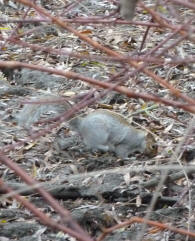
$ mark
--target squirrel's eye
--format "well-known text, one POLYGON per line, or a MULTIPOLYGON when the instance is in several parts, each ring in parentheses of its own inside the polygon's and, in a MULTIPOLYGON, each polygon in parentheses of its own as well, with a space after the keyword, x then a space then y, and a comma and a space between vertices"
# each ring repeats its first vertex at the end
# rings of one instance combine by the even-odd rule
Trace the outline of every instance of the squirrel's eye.
POLYGON ((152 149, 156 149, 157 146, 154 144, 152 145, 151 146, 152 149))

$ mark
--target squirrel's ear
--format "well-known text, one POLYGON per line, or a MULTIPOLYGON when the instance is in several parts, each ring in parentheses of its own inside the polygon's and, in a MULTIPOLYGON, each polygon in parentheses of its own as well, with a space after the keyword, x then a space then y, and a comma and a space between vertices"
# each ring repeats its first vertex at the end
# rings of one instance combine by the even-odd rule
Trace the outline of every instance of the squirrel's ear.
POLYGON ((147 132, 145 137, 146 137, 147 142, 151 143, 155 143, 155 139, 153 135, 152 134, 147 132))

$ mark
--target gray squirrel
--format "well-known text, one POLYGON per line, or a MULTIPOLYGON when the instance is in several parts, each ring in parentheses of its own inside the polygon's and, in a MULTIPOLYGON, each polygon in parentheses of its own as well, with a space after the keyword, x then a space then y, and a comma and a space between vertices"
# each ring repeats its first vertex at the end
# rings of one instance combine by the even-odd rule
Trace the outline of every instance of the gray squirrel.
POLYGON ((133 18, 135 10, 136 5, 138 0, 120 0, 120 13, 121 17, 127 20, 131 20, 133 18))
POLYGON ((110 151, 115 153, 118 157, 125 158, 130 154, 136 151, 143 152, 151 157, 157 154, 157 148, 155 140, 151 134, 145 135, 147 134, 143 131, 135 128, 121 115, 109 110, 100 109, 88 114, 84 117, 76 117, 70 120, 70 126, 79 132, 82 137, 84 142, 88 149, 93 151, 100 150, 105 152, 110 151))
MULTIPOLYGON (((154 138, 151 134, 147 134, 143 131, 135 128, 130 124, 126 118, 119 114, 115 112, 103 109, 99 109, 90 113, 83 117, 79 116, 73 117, 69 122, 70 127, 78 132, 82 138, 84 143, 89 150, 94 151, 98 151, 98 150, 106 152, 108 151, 113 152, 119 157, 123 158, 127 158, 129 154, 130 154, 136 151, 143 152, 151 157, 157 154, 157 148, 156 143, 154 138)), ((59 97, 53 96, 40 96, 42 97, 37 97, 37 101, 49 101, 50 104, 26 104, 21 111, 17 116, 19 124, 25 127, 30 127, 30 125, 39 120, 40 116, 45 113, 49 111, 54 111, 58 114, 62 113, 67 110, 73 106, 67 101, 59 104, 51 104, 52 101, 56 101, 59 100, 59 97)))

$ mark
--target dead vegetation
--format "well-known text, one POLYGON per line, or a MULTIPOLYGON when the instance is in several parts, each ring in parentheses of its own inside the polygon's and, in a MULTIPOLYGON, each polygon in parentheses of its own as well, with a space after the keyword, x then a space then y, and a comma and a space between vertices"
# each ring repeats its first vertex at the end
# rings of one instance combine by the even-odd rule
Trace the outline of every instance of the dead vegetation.
POLYGON ((111 0, 107 1, 80 0, 76 1, 29 1, 25 0, 11 1, 0 1, 0 33, 1 53, 0 66, 1 98, 0 107, 1 123, 0 127, 1 139, 0 147, 1 175, 0 183, 1 187, 0 217, 1 223, 0 238, 12 240, 99 240, 195 240, 195 216, 194 149, 195 77, 195 38, 194 17, 195 5, 192 0, 184 1, 176 0, 138 1, 133 19, 128 21, 121 18, 117 9, 119 2, 111 0), (77 134, 69 129, 67 120, 75 115, 89 112, 97 108, 110 109, 122 114, 136 127, 153 134, 158 145, 158 153, 153 159, 139 153, 134 154, 125 159, 119 159, 112 153, 94 153, 88 152, 77 134), (46 110, 39 120, 32 112, 28 112, 29 105, 44 106, 54 105, 57 114, 46 110), (27 107, 23 113, 23 127, 18 125, 18 117, 24 103, 27 107), (60 96, 54 101, 40 99, 44 96, 60 96), (64 103, 70 103, 66 111, 63 107, 64 103))

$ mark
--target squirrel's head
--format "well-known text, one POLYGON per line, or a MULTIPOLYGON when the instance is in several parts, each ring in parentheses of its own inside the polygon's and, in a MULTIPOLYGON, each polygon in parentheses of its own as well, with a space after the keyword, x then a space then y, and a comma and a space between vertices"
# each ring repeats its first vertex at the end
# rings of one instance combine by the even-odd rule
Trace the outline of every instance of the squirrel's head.
POLYGON ((145 138, 146 138, 146 147, 145 151, 146 155, 150 156, 148 157, 153 157, 157 155, 158 148, 157 145, 156 141, 154 137, 151 133, 148 133, 145 138))

